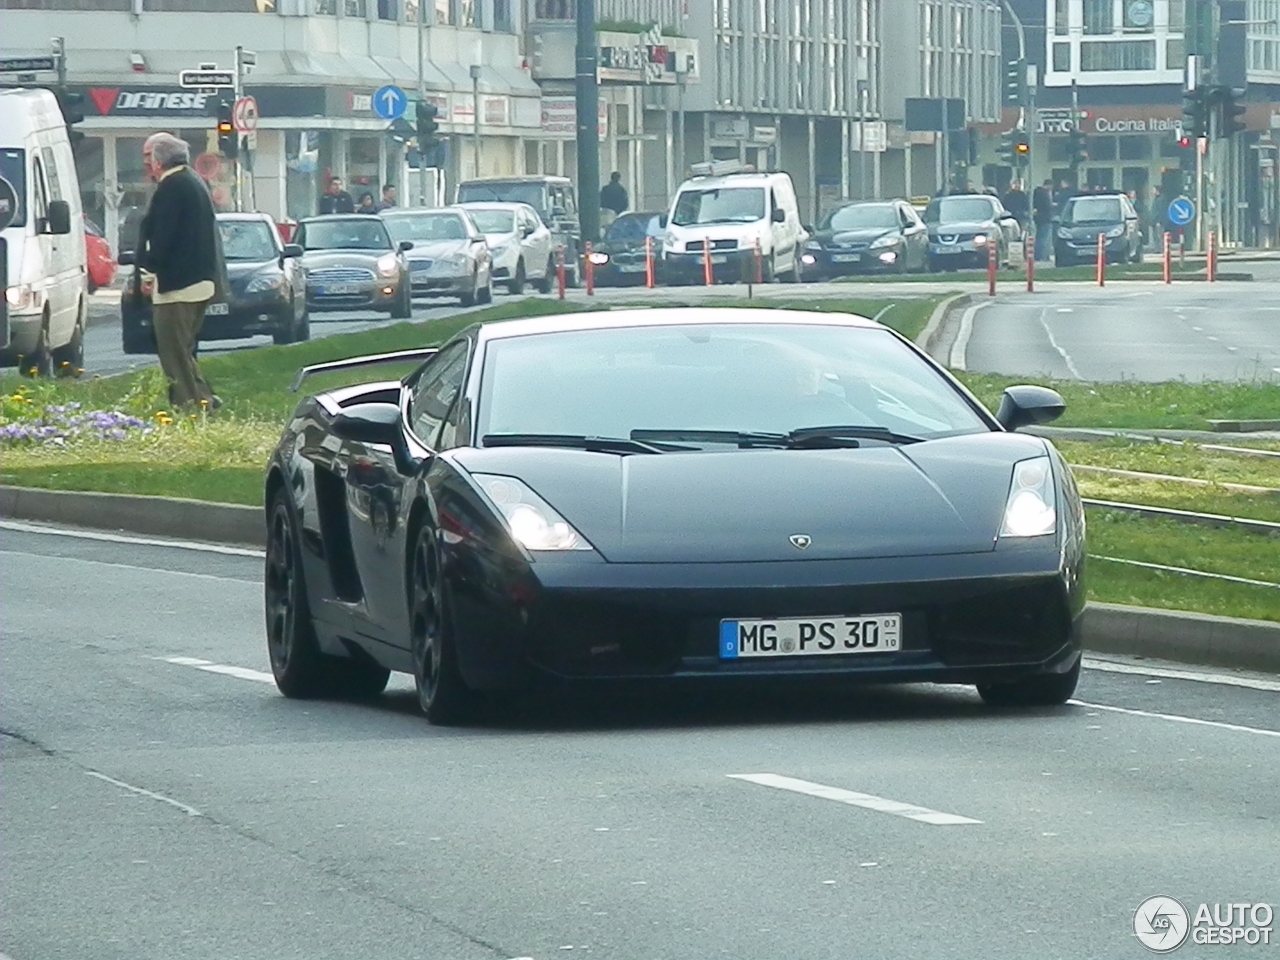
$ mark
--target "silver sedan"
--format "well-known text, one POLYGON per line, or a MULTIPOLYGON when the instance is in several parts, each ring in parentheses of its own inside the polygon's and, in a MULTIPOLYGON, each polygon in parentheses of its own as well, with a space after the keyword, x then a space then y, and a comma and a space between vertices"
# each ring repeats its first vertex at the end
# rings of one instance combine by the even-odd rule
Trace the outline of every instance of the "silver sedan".
POLYGON ((492 258, 484 237, 466 212, 455 207, 432 209, 406 209, 385 211, 381 215, 393 239, 398 243, 411 245, 406 254, 414 297, 458 297, 464 306, 490 302, 492 298, 492 258))

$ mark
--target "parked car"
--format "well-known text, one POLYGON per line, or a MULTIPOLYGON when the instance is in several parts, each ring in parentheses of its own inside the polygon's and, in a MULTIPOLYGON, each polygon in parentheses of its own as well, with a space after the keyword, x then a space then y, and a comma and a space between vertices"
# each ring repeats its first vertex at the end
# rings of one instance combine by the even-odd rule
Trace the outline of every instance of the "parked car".
MULTIPOLYGON (((198 338, 200 342, 245 338, 262 334, 270 335, 277 345, 310 339, 305 276, 299 259, 304 252, 298 245, 284 244, 272 218, 263 213, 219 213, 216 217, 226 263, 228 279, 227 299, 208 304, 198 338)), ((156 345, 152 326, 151 277, 136 268, 130 276, 121 300, 122 349, 127 354, 156 353, 156 345)), ((121 254, 121 263, 134 266, 135 256, 132 251, 121 254)))
POLYGON ((100 228, 87 217, 83 217, 85 235, 86 255, 86 266, 88 281, 88 290, 91 294, 101 287, 107 287, 114 281, 117 265, 109 244, 100 228))
POLYGON ((664 229, 662 225, 663 212, 628 212, 618 217, 608 228, 602 240, 590 253, 594 274, 594 284, 602 286, 616 286, 642 284, 646 281, 645 239, 649 238, 655 273, 659 275, 664 229))
POLYGON ((800 257, 808 237, 802 226, 795 189, 788 173, 741 172, 736 161, 694 164, 695 176, 680 186, 663 225, 666 229, 663 245, 663 272, 667 282, 702 282, 704 275, 704 250, 709 245, 713 279, 740 280, 755 270, 755 257, 760 257, 760 275, 765 283, 778 279, 799 282, 804 267, 800 257))
POLYGON ((532 206, 524 203, 468 203, 458 205, 466 211, 485 238, 492 260, 493 280, 505 282, 509 293, 516 295, 523 293, 526 282, 531 282, 540 293, 549 293, 555 276, 556 262, 551 233, 532 206))
POLYGON ((412 306, 409 272, 404 252, 412 247, 411 243, 394 241, 382 219, 365 215, 328 215, 301 220, 294 238, 303 251, 302 263, 306 276, 306 302, 310 311, 367 310, 387 312, 395 319, 411 318, 412 306))
POLYGON ((381 215, 391 236, 405 250, 413 295, 429 297, 458 297, 464 306, 492 302, 492 258, 483 234, 464 209, 447 207, 435 209, 390 209, 381 215))
POLYGON ((1011 248, 1022 241, 1022 230, 1016 219, 1007 211, 996 197, 979 194, 963 194, 934 198, 928 204, 923 219, 928 228, 929 242, 929 266, 931 270, 956 269, 962 267, 985 267, 988 262, 990 245, 995 244, 998 265, 1011 265, 1011 248))
POLYGON ((926 268, 928 261, 928 230, 915 209, 905 200, 849 203, 830 211, 820 222, 806 246, 804 257, 806 279, 849 275, 878 271, 904 272, 926 268))
POLYGON ((1063 266, 1083 261, 1096 262, 1098 237, 1104 237, 1106 261, 1114 263, 1140 262, 1142 254, 1141 220, 1129 197, 1119 193, 1073 196, 1065 204, 1055 230, 1054 247, 1055 265, 1063 266))
POLYGON ((533 175, 516 177, 475 179, 459 183, 455 202, 462 204, 481 202, 528 203, 552 233, 552 252, 563 247, 567 281, 570 286, 576 286, 581 278, 581 231, 576 194, 572 182, 566 177, 547 175, 533 175))

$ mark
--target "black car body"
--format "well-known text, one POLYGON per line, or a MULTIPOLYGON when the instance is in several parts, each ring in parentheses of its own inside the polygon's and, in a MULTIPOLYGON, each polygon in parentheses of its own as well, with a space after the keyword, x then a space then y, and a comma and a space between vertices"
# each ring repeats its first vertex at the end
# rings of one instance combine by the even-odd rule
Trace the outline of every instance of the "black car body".
POLYGON ((915 210, 904 200, 849 203, 830 211, 819 223, 806 245, 803 257, 806 280, 874 272, 922 270, 927 266, 929 249, 927 228, 915 210))
POLYGON ((368 215, 350 214, 318 216, 300 221, 294 238, 302 250, 301 261, 306 278, 306 303, 312 312, 369 310, 389 313, 392 318, 407 319, 412 315, 412 297, 410 273, 404 254, 413 244, 394 242, 382 218, 368 215))
POLYGON ((582 249, 581 229, 576 194, 572 181, 565 177, 550 175, 531 175, 514 177, 473 179, 459 183, 455 203, 502 202, 525 203, 533 207, 546 226, 551 230, 553 250, 562 248, 568 285, 576 286, 581 279, 582 249))
POLYGON ((1059 220, 1054 226, 1054 245, 1055 265, 1062 266, 1083 262, 1096 262, 1099 236, 1103 238, 1106 261, 1112 263, 1139 262, 1142 255, 1141 221, 1128 196, 1118 193, 1080 195, 1069 199, 1063 206, 1059 220))
MULTIPOLYGON (((244 338, 260 334, 271 335, 276 344, 308 340, 310 335, 304 276, 299 260, 302 250, 294 245, 285 245, 273 220, 264 213, 221 213, 216 215, 227 269, 228 288, 226 300, 209 303, 198 339, 202 342, 244 338)), ((135 268, 121 297, 122 343, 124 352, 132 354, 157 352, 152 324, 150 281, 135 268)), ((122 255, 130 263, 133 255, 122 255)))
MULTIPOLYGON (((1069 471, 1049 442, 1008 430, 1061 414, 1062 398, 1040 387, 1010 387, 995 418, 946 372, 899 335, 860 317, 766 310, 657 309, 541 318, 471 327, 451 340, 404 380, 367 383, 309 397, 299 404, 270 462, 265 491, 269 531, 265 581, 268 646, 278 685, 288 696, 377 695, 392 670, 414 673, 423 709, 434 722, 464 718, 475 691, 509 690, 543 682, 821 679, 975 683, 992 702, 1062 703, 1074 688, 1080 660, 1079 621, 1084 605, 1084 514, 1069 471), (879 426, 740 433, 725 426, 837 422, 879 415, 879 426), (893 432, 907 425, 932 437, 920 439, 893 432), (847 380, 829 370, 869 372, 847 380)), ((328 371, 387 358, 360 358, 303 371, 328 371)))
POLYGON ((593 247, 590 256, 594 273, 594 284, 602 286, 643 285, 646 281, 646 237, 649 241, 649 255, 652 259, 656 282, 658 278, 658 266, 661 261, 663 228, 661 224, 662 211, 629 213, 619 216, 607 229, 601 242, 593 247))
POLYGON ((929 244, 929 266, 931 270, 957 269, 963 267, 984 267, 988 265, 991 246, 995 246, 997 266, 1009 265, 1011 246, 1022 241, 1022 231, 1017 221, 1003 206, 997 197, 981 194, 960 194, 933 198, 926 208, 923 219, 928 228, 929 244))

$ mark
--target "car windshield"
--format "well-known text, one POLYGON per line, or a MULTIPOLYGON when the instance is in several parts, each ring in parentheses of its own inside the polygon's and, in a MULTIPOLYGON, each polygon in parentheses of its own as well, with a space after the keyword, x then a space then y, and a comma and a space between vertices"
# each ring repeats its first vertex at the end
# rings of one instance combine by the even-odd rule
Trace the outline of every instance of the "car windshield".
POLYGON ((234 221, 220 220, 218 225, 220 230, 225 259, 229 261, 264 261, 274 259, 278 256, 270 225, 259 221, 234 221))
POLYGON ((924 221, 929 224, 963 222, 980 222, 993 219, 995 211, 994 203, 988 198, 963 196, 932 199, 925 210, 924 221))
POLYGON ((514 213, 508 210, 494 210, 474 209, 469 211, 470 215, 478 230, 486 234, 508 234, 514 232, 514 213))
POLYGON ((837 231, 871 228, 880 228, 889 229, 899 226, 898 215, 894 207, 882 204, 860 204, 840 208, 830 213, 820 225, 820 229, 827 229, 837 231))
POLYGON ((457 203, 487 202, 524 203, 534 207, 544 219, 548 216, 544 199, 545 185, 537 182, 474 182, 462 184, 459 188, 457 203))
POLYGON ((640 242, 647 236, 657 237, 662 235, 662 229, 659 225, 659 216, 655 214, 629 214, 620 217, 611 224, 606 233, 604 240, 615 243, 640 242))
POLYGON ((678 226, 723 223, 753 223, 765 217, 765 189, 758 187, 729 187, 731 188, 691 189, 682 191, 677 198, 672 223, 678 226))
POLYGON ((1063 223, 1115 222, 1124 219, 1120 200, 1116 197, 1085 197, 1072 199, 1067 205, 1062 218, 1063 223))
POLYGON ((478 421, 480 434, 556 434, 628 438, 633 430, 703 430, 783 433, 812 426, 861 425, 926 439, 988 430, 978 413, 945 379, 887 330, 810 324, 763 324, 696 324, 562 332, 494 340, 485 353, 478 421))
POLYGON ((6 148, 0 150, 0 176, 12 186, 15 194, 16 208, 10 221, 10 226, 24 226, 26 221, 25 199, 26 195, 26 167, 25 150, 6 148))
POLYGON ((303 248, 308 251, 338 249, 386 250, 391 248, 391 240, 383 223, 378 218, 361 217, 346 219, 313 221, 303 224, 303 248))
POLYGON ((419 242, 454 241, 466 239, 467 233, 462 218, 455 214, 427 214, 386 217, 386 225, 394 240, 419 242))

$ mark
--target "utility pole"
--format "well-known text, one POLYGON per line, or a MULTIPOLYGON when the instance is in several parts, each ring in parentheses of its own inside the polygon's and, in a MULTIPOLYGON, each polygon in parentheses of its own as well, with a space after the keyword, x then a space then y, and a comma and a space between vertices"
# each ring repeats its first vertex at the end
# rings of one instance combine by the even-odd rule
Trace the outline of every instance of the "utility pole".
MULTIPOLYGON (((426 27, 427 6, 425 0, 418 0, 417 7, 418 71, 417 92, 419 103, 425 103, 427 90, 425 77, 426 45, 427 36, 426 27)), ((426 145, 419 141, 418 146, 418 206, 427 206, 428 178, 426 164, 426 145)))
POLYGON ((473 86, 473 142, 474 164, 474 177, 479 180, 481 174, 481 111, 479 89, 479 82, 482 70, 481 66, 473 63, 470 67, 470 75, 473 86))
POLYGON ((581 235, 585 242, 598 241, 600 217, 600 182, 598 116, 598 58, 596 34, 595 0, 578 0, 576 15, 577 37, 576 72, 576 105, 578 194, 581 235))

